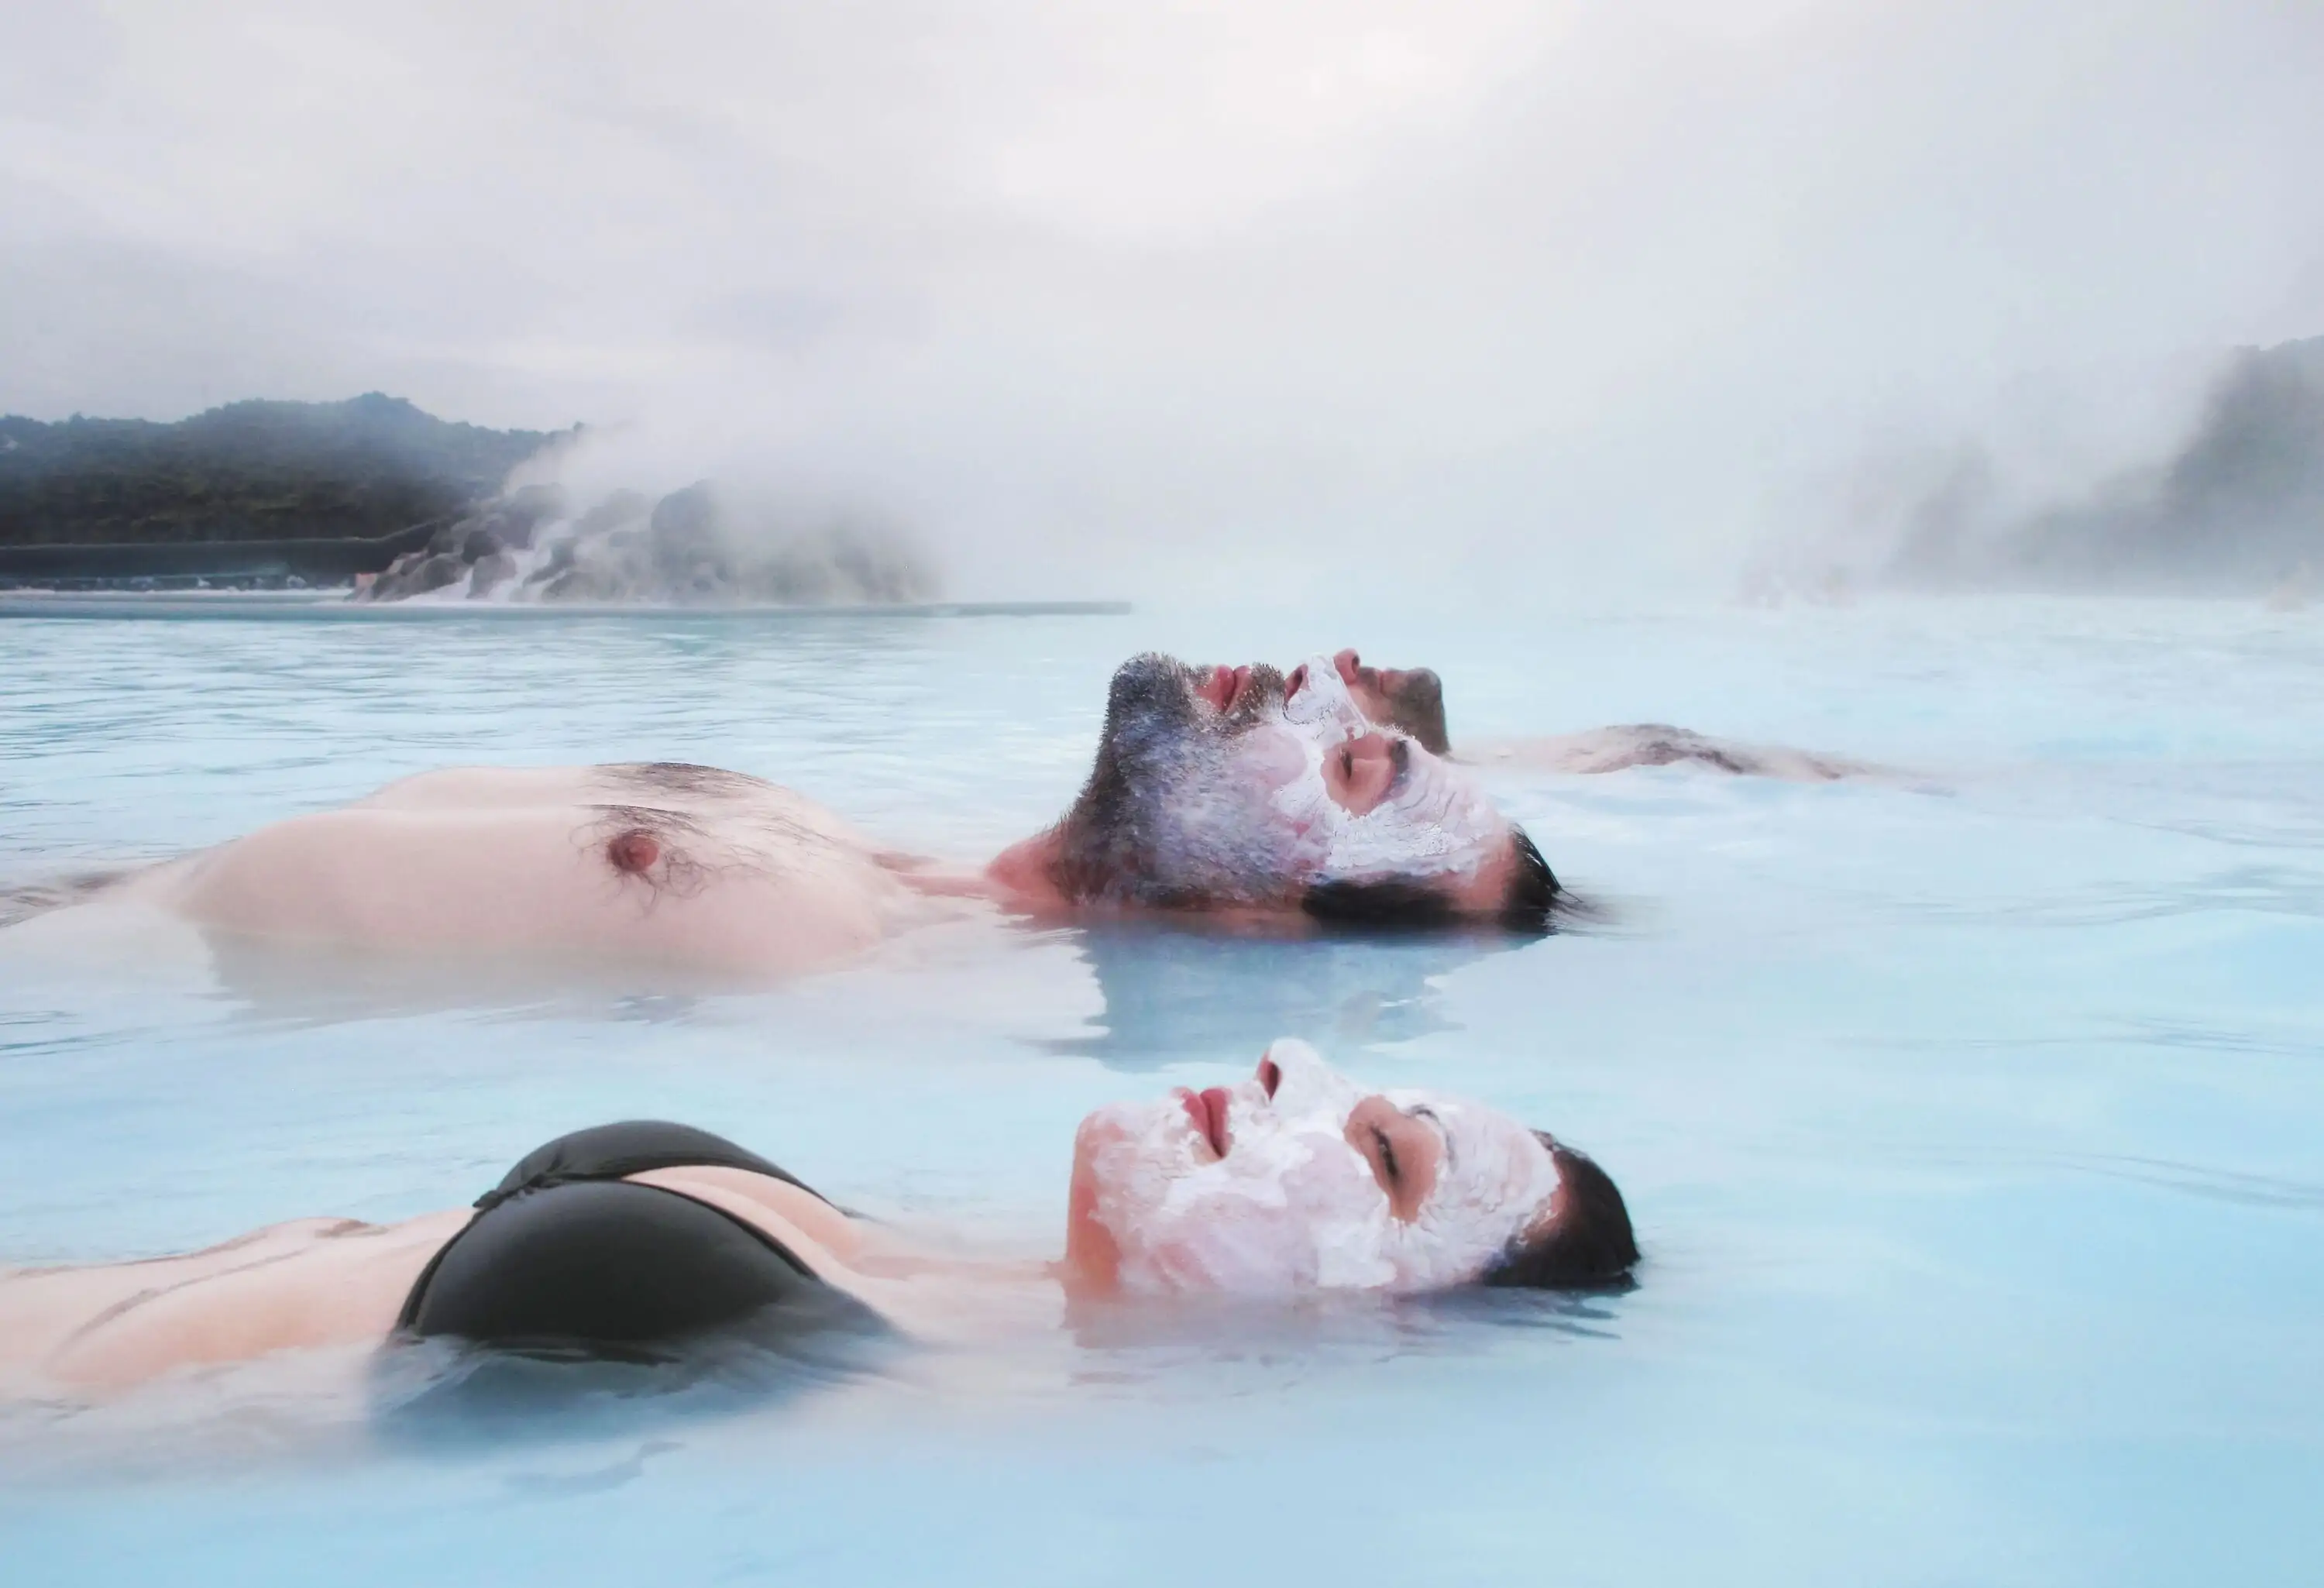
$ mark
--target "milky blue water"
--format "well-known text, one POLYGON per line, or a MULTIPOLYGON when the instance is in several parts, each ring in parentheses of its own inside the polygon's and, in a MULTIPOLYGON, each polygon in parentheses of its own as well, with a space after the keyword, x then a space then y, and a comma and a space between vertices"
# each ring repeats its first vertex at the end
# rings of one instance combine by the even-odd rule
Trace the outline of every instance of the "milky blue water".
POLYGON ((192 965, 138 944, 0 932, 0 1262, 92 1261, 184 1249, 297 1214, 394 1218, 466 1201, 547 1135, 622 1114, 686 1118, 759 1147, 844 1203, 1038 1250, 1056 1240, 1072 1123, 1099 1101, 1229 1079, 1278 1032, 1305 1034, 1360 1078, 1480 1094, 1594 1152, 1625 1188, 1647 1255, 1632 1293, 1580 1302, 1316 1309, 1061 1334, 977 1360, 904 1358, 764 1404, 421 1442, 381 1440, 349 1407, 225 1384, 92 1412, 21 1407, 0 1417, 0 1559, 5 1582, 1084 1583, 2314 1583, 2324 1539, 2324 616, 2206 605, 1994 603, 1468 620, 1184 613, 1010 620, 635 618, 358 625, 222 621, 0 623, 0 882, 186 850, 446 762, 688 759, 781 779, 902 847, 973 860, 1055 816, 1085 769, 1110 667, 1138 649, 1283 660, 1343 643, 1444 673, 1455 741, 1647 719, 1894 762, 1905 780, 1808 787, 1675 770, 1495 779, 1563 875, 1610 907, 1603 928, 1508 949, 1442 942, 1254 944, 1161 930, 944 930, 859 968, 753 995, 512 983, 484 966, 405 971, 226 954, 192 965))

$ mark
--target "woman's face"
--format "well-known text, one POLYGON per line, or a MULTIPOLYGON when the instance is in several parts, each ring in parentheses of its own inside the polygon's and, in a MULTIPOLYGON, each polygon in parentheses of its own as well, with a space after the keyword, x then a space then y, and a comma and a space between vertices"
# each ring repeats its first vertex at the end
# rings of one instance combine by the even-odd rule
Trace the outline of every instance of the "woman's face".
POLYGON ((1517 1235, 1548 1216, 1560 1177, 1549 1150, 1531 1131, 1489 1107, 1425 1090, 1365 1094, 1303 1042, 1285 1038, 1272 1045, 1251 1077, 1237 1085, 1102 1108, 1084 1120, 1076 1139, 1067 1249, 1067 1267, 1088 1290, 1281 1294, 1309 1288, 1359 1288, 1415 1293, 1475 1280, 1517 1235))

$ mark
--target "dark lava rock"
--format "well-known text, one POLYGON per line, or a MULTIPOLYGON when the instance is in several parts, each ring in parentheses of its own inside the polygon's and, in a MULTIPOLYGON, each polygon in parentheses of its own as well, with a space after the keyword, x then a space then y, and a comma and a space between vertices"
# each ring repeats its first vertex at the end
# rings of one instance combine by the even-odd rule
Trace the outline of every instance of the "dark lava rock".
POLYGON ((663 592, 714 590, 731 581, 732 572, 718 530, 720 513, 709 483, 705 480, 665 496, 656 505, 649 522, 654 581, 663 592))
POLYGON ((649 525, 657 537, 676 540, 702 539, 713 533, 718 514, 710 483, 705 480, 671 493, 656 503, 649 525))
POLYGON ((474 567, 468 597, 474 599, 484 597, 515 577, 517 567, 514 558, 505 550, 494 550, 477 560, 474 567))
POLYGON ((518 549, 542 549, 538 566, 524 577, 523 598, 551 602, 772 603, 817 605, 924 600, 936 590, 936 575, 908 536, 881 519, 849 513, 817 518, 722 494, 706 480, 652 501, 634 492, 616 492, 567 523, 564 499, 549 488, 530 486, 438 531, 427 555, 401 559, 365 592, 365 600, 396 600, 467 579, 471 596, 503 592, 518 575, 518 549))
POLYGON ((521 549, 530 549, 540 528, 564 516, 567 502, 562 488, 553 485, 535 485, 523 487, 495 503, 484 518, 484 528, 503 546, 521 549))
POLYGON ((636 491, 624 489, 615 491, 581 515, 575 522, 574 528, 576 538, 586 539, 648 519, 652 504, 645 495, 636 491))
POLYGON ((528 576, 525 582, 528 586, 541 585, 572 568, 575 563, 576 540, 569 538, 557 541, 550 547, 545 562, 528 576))
POLYGON ((414 578, 417 570, 427 559, 429 554, 423 549, 401 554, 366 587, 358 590, 355 599, 370 601, 394 600, 411 594, 415 588, 414 578))
POLYGON ((603 569, 590 566, 571 568, 549 582, 542 589, 542 599, 550 601, 601 602, 620 599, 628 592, 603 569))

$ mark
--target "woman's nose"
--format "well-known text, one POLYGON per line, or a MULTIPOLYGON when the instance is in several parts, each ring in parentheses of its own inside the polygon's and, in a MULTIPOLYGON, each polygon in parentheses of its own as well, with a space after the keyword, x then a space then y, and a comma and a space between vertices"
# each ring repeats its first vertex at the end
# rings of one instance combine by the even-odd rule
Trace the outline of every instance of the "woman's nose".
POLYGON ((1257 1067, 1256 1077, 1268 1099, 1272 1102, 1281 1083, 1283 1072, 1269 1055, 1262 1055, 1257 1067))

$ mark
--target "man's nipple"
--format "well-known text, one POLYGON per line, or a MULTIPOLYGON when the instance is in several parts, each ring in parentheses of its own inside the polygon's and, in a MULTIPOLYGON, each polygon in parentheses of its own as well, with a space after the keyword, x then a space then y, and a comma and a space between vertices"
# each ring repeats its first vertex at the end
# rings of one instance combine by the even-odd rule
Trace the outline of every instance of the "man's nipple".
POLYGON ((623 873, 637 874, 645 872, 658 861, 660 853, 659 843, 651 834, 641 829, 632 829, 614 836, 607 844, 607 858, 615 870, 623 873))

